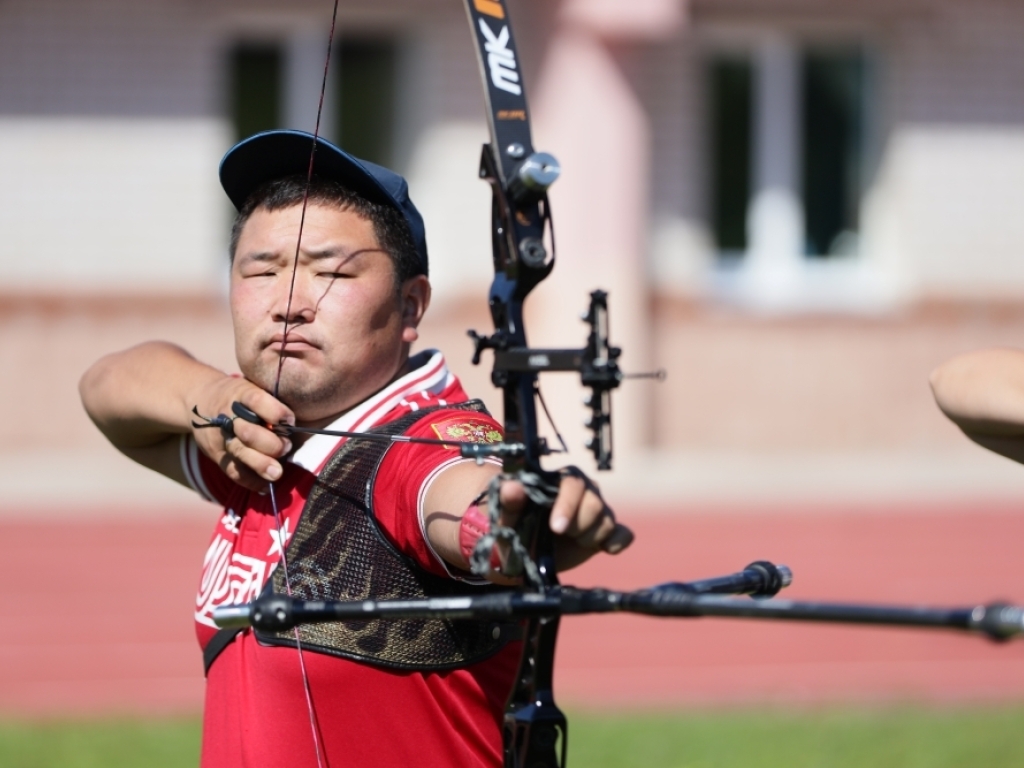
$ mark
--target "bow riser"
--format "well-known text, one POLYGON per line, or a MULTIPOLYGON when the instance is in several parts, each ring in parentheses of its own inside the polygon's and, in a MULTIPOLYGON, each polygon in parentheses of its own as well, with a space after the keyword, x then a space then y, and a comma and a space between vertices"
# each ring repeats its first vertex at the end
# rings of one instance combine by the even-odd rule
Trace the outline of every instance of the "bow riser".
MULTIPOLYGON (((543 243, 548 216, 546 188, 558 175, 553 158, 534 154, 526 98, 508 13, 503 0, 465 0, 477 44, 478 61, 485 87, 491 142, 483 148, 479 173, 492 187, 492 240, 495 275, 489 294, 489 307, 494 325, 494 335, 487 339, 477 336, 477 361, 483 348, 494 348, 496 356, 511 348, 528 349, 523 314, 523 300, 551 272, 555 259, 543 243)), ((504 730, 505 765, 509 768, 554 768, 565 763, 566 719, 553 701, 552 678, 558 623, 557 617, 533 618, 528 623, 516 683, 507 703, 504 730)), ((541 458, 548 450, 540 435, 537 414, 537 373, 533 370, 507 370, 496 357, 491 381, 503 391, 505 441, 525 445, 524 456, 505 458, 504 473, 519 476, 525 472, 542 474, 541 458)), ((516 526, 539 570, 541 583, 532 586, 542 592, 558 586, 554 561, 554 542, 549 526, 549 508, 530 501, 516 526)))

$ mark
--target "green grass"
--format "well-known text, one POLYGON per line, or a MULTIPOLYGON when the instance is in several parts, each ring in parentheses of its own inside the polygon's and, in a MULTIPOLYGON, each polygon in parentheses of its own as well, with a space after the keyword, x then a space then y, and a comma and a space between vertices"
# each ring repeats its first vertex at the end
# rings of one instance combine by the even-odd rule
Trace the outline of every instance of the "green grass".
POLYGON ((570 763, 577 768, 609 768, 623 766, 646 766, 661 768, 962 768, 1024 768, 1024 707, 941 710, 919 708, 814 710, 760 713, 749 710, 730 713, 722 710, 706 713, 570 717, 570 763))
MULTIPOLYGON (((612 715, 570 712, 570 766, 581 768, 837 768, 1024 768, 1024 706, 943 710, 921 708, 851 709, 757 712, 753 710, 612 715)), ((90 722, 0 722, 0 767, 14 768, 195 768, 201 728, 197 719, 160 720, 109 720, 90 722)))
POLYGON ((0 722, 0 767, 11 768, 193 768, 198 765, 201 726, 198 718, 186 719, 114 720, 63 722, 0 722))

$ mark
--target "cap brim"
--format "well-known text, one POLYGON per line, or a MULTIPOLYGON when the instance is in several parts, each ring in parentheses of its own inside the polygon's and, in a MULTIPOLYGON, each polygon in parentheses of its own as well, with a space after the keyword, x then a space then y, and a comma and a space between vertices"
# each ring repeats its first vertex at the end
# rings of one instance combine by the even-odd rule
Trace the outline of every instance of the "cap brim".
MULTIPOLYGON (((308 176, 313 145, 313 135, 302 131, 276 130, 257 134, 237 144, 226 154, 221 163, 219 173, 221 184, 236 209, 240 209, 256 189, 267 182, 295 175, 308 176)), ((395 201, 359 160, 319 137, 313 161, 313 175, 338 181, 355 193, 374 203, 395 206, 395 201)))
POLYGON ((291 130, 273 130, 254 135, 231 148, 221 162, 219 174, 222 186, 237 210, 241 210, 254 192, 263 184, 291 176, 308 177, 312 155, 313 176, 337 182, 369 202, 390 207, 399 212, 407 223, 419 259, 421 274, 428 274, 428 263, 425 229, 422 217, 409 197, 407 182, 398 174, 386 168, 355 158, 322 138, 316 138, 316 151, 313 155, 314 138, 312 134, 291 130))

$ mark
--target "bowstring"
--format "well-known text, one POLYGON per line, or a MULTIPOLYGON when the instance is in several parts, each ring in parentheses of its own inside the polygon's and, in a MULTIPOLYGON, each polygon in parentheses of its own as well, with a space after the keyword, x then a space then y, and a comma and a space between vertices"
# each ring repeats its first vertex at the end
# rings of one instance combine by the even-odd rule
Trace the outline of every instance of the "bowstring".
MULTIPOLYGON (((329 36, 305 187, 301 207, 299 227, 289 286, 279 358, 272 396, 278 400, 290 325, 291 311, 296 283, 302 238, 314 168, 315 159, 335 34, 339 0, 334 0, 329 36)), ((299 627, 293 629, 307 709, 318 768, 325 768, 326 756, 322 748, 318 720, 316 714, 308 675, 305 663, 299 627)), ((281 517, 277 502, 275 484, 270 482, 268 491, 273 512, 280 552, 280 559, 287 596, 292 597, 292 590, 281 517)))
MULTIPOLYGON (((318 721, 316 715, 300 637, 299 626, 294 626, 293 630, 307 707, 318 768, 325 768, 324 756, 321 746, 318 721)), ((278 535, 279 548, 281 553, 280 558, 285 585, 286 593, 291 598, 292 592, 291 583, 282 532, 281 516, 276 500, 274 486, 272 482, 269 486, 270 500, 278 535)))

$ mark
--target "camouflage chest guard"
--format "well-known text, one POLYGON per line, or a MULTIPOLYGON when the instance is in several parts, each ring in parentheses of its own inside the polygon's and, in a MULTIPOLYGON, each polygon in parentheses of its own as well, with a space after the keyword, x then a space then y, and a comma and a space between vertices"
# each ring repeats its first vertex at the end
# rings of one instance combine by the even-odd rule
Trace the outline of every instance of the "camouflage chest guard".
MULTIPOLYGON (((373 514, 373 492, 380 466, 392 444, 349 440, 333 455, 313 485, 287 550, 293 596, 301 600, 411 599, 465 595, 466 583, 436 576, 424 570, 396 548, 379 526, 373 514)), ((481 621, 438 619, 368 620, 364 622, 329 623, 301 626, 300 637, 303 649, 397 670, 441 671, 467 666, 491 656, 522 633, 517 625, 481 621)), ((380 434, 400 435, 438 409, 486 412, 479 400, 463 404, 423 409, 370 431, 380 434)), ((255 632, 261 644, 296 647, 294 632, 255 632)), ((263 592, 285 593, 284 572, 278 567, 263 592)), ((494 588, 482 586, 478 588, 480 595, 494 588)))

